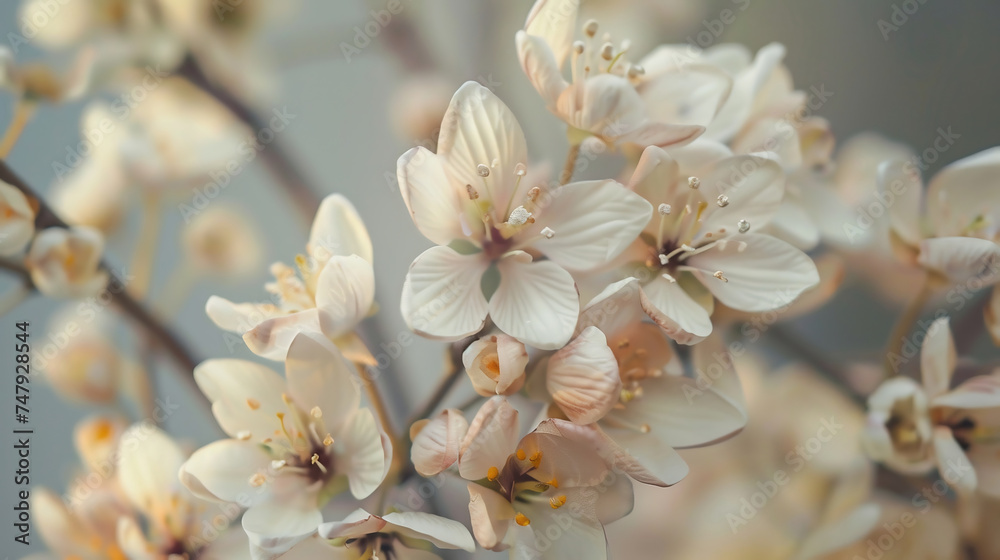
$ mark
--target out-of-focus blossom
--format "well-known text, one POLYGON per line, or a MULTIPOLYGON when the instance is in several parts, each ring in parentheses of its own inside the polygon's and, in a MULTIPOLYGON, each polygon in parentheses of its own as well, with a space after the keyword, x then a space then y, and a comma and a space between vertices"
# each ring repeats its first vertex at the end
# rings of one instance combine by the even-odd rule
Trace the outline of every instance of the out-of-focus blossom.
POLYGON ((629 184, 632 189, 657 207, 657 212, 626 256, 637 268, 631 273, 642 281, 642 305, 651 318, 679 343, 690 344, 700 341, 712 332, 711 314, 716 299, 730 308, 752 312, 774 310, 790 304, 804 291, 816 285, 820 281, 815 265, 806 254, 787 243, 767 234, 750 232, 751 228, 762 228, 772 219, 782 199, 784 179, 780 166, 770 159, 751 155, 729 156, 725 147, 707 143, 699 143, 670 154, 653 145, 645 150, 629 184))
POLYGON ((22 192, 5 182, 0 181, 0 255, 10 256, 20 252, 28 245, 35 233, 34 221, 35 213, 28 200, 22 192))
POLYGON ((32 102, 43 101, 54 103, 76 99, 85 94, 89 83, 91 66, 94 61, 94 53, 88 50, 81 51, 73 62, 73 66, 62 76, 45 64, 35 62, 18 65, 13 54, 7 47, 0 46, 0 89, 7 90, 24 100, 32 102))
POLYGON ((374 302, 374 277, 371 239, 356 210, 347 199, 339 195, 331 195, 324 199, 314 220, 306 250, 308 256, 298 255, 295 260, 298 271, 282 263, 272 265, 271 270, 276 280, 266 286, 276 303, 234 303, 213 295, 205 305, 208 315, 218 327, 242 335, 248 346, 254 353, 273 360, 283 360, 291 342, 299 332, 324 333, 354 362, 371 362, 371 355, 353 331, 357 324, 368 315, 374 302))
POLYGON ((974 377, 949 390, 956 360, 954 344, 947 318, 939 318, 929 327, 920 354, 922 384, 905 377, 895 377, 882 384, 868 399, 869 417, 864 439, 865 447, 871 457, 903 473, 922 474, 937 468, 944 480, 960 493, 969 494, 977 490, 994 497, 1000 496, 1000 446, 995 437, 1000 427, 1000 375, 994 374, 974 377))
POLYGON ((632 503, 632 489, 628 479, 619 476, 613 483, 605 480, 611 470, 606 458, 587 442, 571 436, 575 431, 568 422, 548 419, 519 441, 517 425, 517 411, 502 397, 493 397, 478 412, 463 443, 459 461, 459 474, 468 481, 469 507, 474 535, 481 546, 491 550, 511 549, 514 556, 568 559, 584 557, 605 558, 606 543, 602 523, 610 522, 628 513, 632 503), (561 537, 556 546, 552 546, 548 534, 558 526, 561 537))
POLYGON ((100 266, 104 245, 103 236, 96 230, 85 227, 72 227, 68 229, 55 227, 42 230, 35 236, 26 258, 25 263, 35 287, 43 294, 52 297, 80 297, 96 294, 105 287, 108 281, 108 274, 100 266))
POLYGON ((509 109, 489 89, 470 81, 456 92, 443 122, 437 155, 422 147, 413 148, 398 160, 400 190, 418 230, 438 245, 424 252, 412 263, 404 285, 401 307, 406 324, 418 333, 438 339, 455 340, 481 331, 488 314, 500 330, 524 343, 543 349, 558 349, 570 339, 580 307, 575 284, 568 270, 581 271, 595 268, 614 258, 635 238, 650 214, 649 204, 612 180, 577 182, 551 190, 525 182, 527 155, 523 130, 509 109), (485 294, 482 287, 484 276, 494 279, 495 290, 485 294))
POLYGON ((527 352, 523 344, 512 337, 502 334, 485 335, 471 344, 463 352, 463 364, 476 392, 483 396, 510 395, 519 391, 524 383, 525 366, 528 362, 527 352))
POLYGON ((254 227, 249 223, 244 215, 230 208, 212 207, 200 213, 183 230, 183 242, 188 256, 198 268, 210 274, 233 277, 239 277, 250 273, 258 267, 261 260, 260 241, 254 227))
POLYGON ((106 334, 99 328, 82 328, 76 323, 58 321, 53 323, 53 331, 60 337, 65 337, 68 342, 52 356, 46 355, 44 366, 40 368, 49 383, 57 393, 70 400, 94 404, 111 404, 118 398, 120 386, 125 376, 125 368, 131 367, 106 334))
POLYGON ((392 450, 387 437, 368 408, 360 408, 360 390, 344 357, 327 341, 299 333, 288 348, 285 379, 268 368, 243 360, 208 360, 195 370, 195 381, 212 402, 215 418, 231 439, 217 441, 196 451, 180 470, 180 478, 189 489, 204 499, 250 505, 243 517, 243 526, 250 538, 256 558, 275 558, 315 532, 322 519, 320 508, 346 486, 357 499, 367 497, 379 486, 388 471, 392 450))
POLYGON ((432 148, 436 145, 442 121, 449 105, 449 101, 453 92, 453 86, 441 76, 436 74, 421 74, 407 79, 394 93, 390 106, 390 119, 396 134, 405 141, 432 148))
POLYGON ((339 522, 323 523, 318 530, 319 537, 345 543, 346 552, 337 556, 346 560, 382 557, 403 560, 440 560, 439 556, 421 549, 420 545, 425 542, 443 549, 460 549, 470 552, 475 552, 475 543, 467 528, 459 522, 423 512, 392 512, 379 517, 359 508, 339 522))
MULTIPOLYGON (((598 40, 598 23, 593 19, 583 25, 583 40, 574 42, 579 0, 538 0, 529 14, 524 29, 516 34, 517 49, 522 68, 550 111, 568 124, 571 143, 578 144, 585 138, 593 136, 610 145, 627 144, 668 146, 690 142, 704 131, 703 126, 662 122, 650 119, 648 106, 656 104, 656 99, 644 100, 636 90, 636 84, 642 81, 643 67, 629 62, 626 57, 631 42, 625 40, 616 48, 608 34, 598 40), (562 66, 570 57, 571 81, 567 83, 562 74, 562 66)), ((728 86, 725 76, 721 76, 721 91, 727 94, 728 86)))

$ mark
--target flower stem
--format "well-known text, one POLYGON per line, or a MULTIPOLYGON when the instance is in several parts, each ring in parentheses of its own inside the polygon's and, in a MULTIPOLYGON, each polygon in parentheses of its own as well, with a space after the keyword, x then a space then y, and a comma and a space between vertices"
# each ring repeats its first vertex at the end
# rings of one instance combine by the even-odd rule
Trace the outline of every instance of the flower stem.
POLYGON ((402 456, 400 452, 403 450, 404 444, 393 427, 391 416, 383 396, 371 375, 362 364, 355 362, 355 366, 358 372, 367 397, 391 443, 393 448, 392 461, 389 472, 386 478, 388 480, 398 474, 402 468, 402 456))
POLYGON ((883 361, 883 367, 886 378, 893 377, 899 373, 894 364, 894 358, 899 358, 907 336, 911 330, 913 325, 919 317, 923 309, 934 292, 929 273, 924 280, 919 293, 907 306, 897 321, 889 337, 883 361))
POLYGON ((22 98, 17 101, 14 108, 13 118, 5 133, 0 143, 0 158, 6 158, 12 150, 32 116, 36 105, 30 101, 22 98))
POLYGON ((563 171, 560 176, 560 185, 565 185, 571 181, 575 171, 576 163, 581 147, 580 143, 576 143, 570 145, 563 171))
POLYGON ((153 190, 142 193, 142 224, 131 261, 134 277, 130 288, 134 296, 140 299, 145 299, 151 281, 156 244, 159 236, 161 220, 158 194, 153 190))

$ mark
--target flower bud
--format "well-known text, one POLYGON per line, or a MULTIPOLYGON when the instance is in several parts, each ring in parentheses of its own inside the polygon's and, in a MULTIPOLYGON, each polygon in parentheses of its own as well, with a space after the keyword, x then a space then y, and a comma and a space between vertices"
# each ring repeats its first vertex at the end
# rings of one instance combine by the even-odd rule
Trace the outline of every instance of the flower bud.
POLYGON ((25 263, 35 287, 43 294, 52 297, 80 297, 96 294, 106 286, 108 279, 107 273, 99 267, 104 245, 103 236, 95 229, 84 227, 73 227, 69 229, 54 227, 42 231, 35 237, 27 256, 25 263))
POLYGON ((477 393, 483 396, 510 395, 520 390, 524 383, 525 378, 524 374, 528 359, 527 351, 522 343, 507 335, 499 334, 486 336, 472 343, 463 354, 463 361, 468 375, 477 393))

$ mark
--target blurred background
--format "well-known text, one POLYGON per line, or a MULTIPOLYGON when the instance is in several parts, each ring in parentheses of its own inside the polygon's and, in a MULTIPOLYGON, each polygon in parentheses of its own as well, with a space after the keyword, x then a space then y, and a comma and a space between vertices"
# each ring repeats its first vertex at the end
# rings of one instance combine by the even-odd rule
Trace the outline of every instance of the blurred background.
MULTIPOLYGON (((558 167, 565 156, 564 124, 549 114, 523 74, 514 51, 514 32, 523 25, 531 0, 400 0, 403 10, 373 37, 358 34, 386 7, 386 1, 338 0, 293 0, 267 12, 249 51, 254 73, 250 95, 259 114, 286 113, 290 122, 275 139, 320 193, 344 193, 356 206, 374 239, 378 314, 366 322, 370 347, 391 357, 380 384, 392 388, 395 418, 400 424, 429 395, 441 372, 442 344, 402 335, 408 332, 397 310, 405 271, 414 257, 430 245, 412 226, 394 180, 396 160, 408 147, 430 144, 451 93, 464 81, 475 80, 490 88, 516 113, 526 133, 533 159, 552 161, 558 167)), ((617 38, 631 37, 634 53, 646 53, 657 44, 694 42, 704 47, 725 42, 745 43, 753 52, 770 42, 782 42, 797 89, 833 92, 817 114, 828 119, 839 143, 863 131, 873 131, 922 151, 946 128, 960 138, 924 173, 927 178, 941 166, 997 144, 996 103, 1000 99, 1000 4, 993 1, 867 0, 830 2, 820 0, 583 0, 583 9, 617 38), (736 19, 724 24, 720 13, 732 9, 736 19)), ((152 253, 155 260, 148 301, 166 300, 178 334, 203 358, 259 359, 208 320, 203 307, 210 294, 236 301, 261 301, 268 280, 267 262, 289 262, 303 250, 310 221, 257 158, 232 178, 211 205, 241 211, 254 226, 262 260, 253 270, 234 278, 197 277, 180 297, 172 293, 173 272, 186 259, 182 248, 183 204, 190 204, 195 191, 183 187, 161 204, 162 232, 152 253)), ((846 362, 878 355, 899 310, 873 291, 847 288, 819 312, 796 321, 794 329, 833 358, 846 362)), ((43 194, 59 188, 58 163, 80 142, 81 119, 89 99, 40 106, 6 163, 43 194)), ((61 490, 78 467, 72 453, 72 425, 95 410, 57 397, 41 379, 32 379, 31 426, 34 429, 31 483, 61 490)), ((681 487, 637 493, 638 509, 651 515, 634 515, 608 528, 609 539, 615 549, 625 543, 648 545, 653 551, 673 542, 679 551, 688 512, 682 496, 698 491, 724 492, 700 482, 697 465, 713 460, 714 449, 689 454, 709 454, 693 467, 693 475, 681 487), (664 530, 649 531, 651 516, 664 530)), ((215 439, 220 433, 201 399, 165 359, 151 371, 158 398, 180 405, 165 421, 167 430, 193 448, 215 439)), ((779 458, 797 441, 775 420, 766 420, 724 445, 734 456, 753 461, 753 454, 776 453, 779 458), (772 450, 748 443, 770 441, 772 450)), ((16 321, 31 321, 32 345, 45 345, 53 316, 61 307, 51 300, 33 296, 0 322, 5 368, 16 321)), ((736 363, 751 394, 774 391, 775 382, 754 381, 794 358, 765 342, 760 348, 770 361, 736 363)), ((143 220, 137 210, 125 216, 122 231, 109 241, 109 260, 126 271, 143 220)), ((464 484, 447 485, 435 499, 459 520, 468 521, 464 484)), ((43 550, 36 537, 29 548, 13 547, 12 510, 0 513, 0 549, 15 556, 43 550)), ((69 55, 40 50, 34 43, 19 45, 17 63, 44 60, 64 69, 72 62, 69 55)), ((835 398, 808 401, 817 420, 828 413, 851 419, 860 412, 835 398)), ((5 435, 1 503, 9 503, 16 491, 11 477, 13 435, 5 435)), ((0 3, 0 31, 7 39, 20 32, 18 1, 0 3)), ((719 526, 719 538, 734 542, 749 532, 766 533, 763 522, 732 534, 723 513, 701 512, 719 526)), ((609 154, 584 172, 590 178, 616 174, 623 160, 609 154)), ((726 487, 730 511, 739 507, 739 499, 754 489, 755 479, 726 487)), ((104 317, 118 325, 114 336, 130 349, 136 337, 116 314, 104 317)), ((808 381, 781 390, 792 400, 806 399, 814 390, 808 381)), ((12 119, 12 98, 4 93, 0 102, 0 125, 12 119)), ((995 351, 987 339, 978 340, 977 352, 986 359, 995 351)), ((12 398, 1 399, 0 418, 14 416, 12 398)), ((471 392, 456 391, 447 402, 462 402, 471 392)), ((0 286, 6 289, 15 283, 0 277, 0 286)))

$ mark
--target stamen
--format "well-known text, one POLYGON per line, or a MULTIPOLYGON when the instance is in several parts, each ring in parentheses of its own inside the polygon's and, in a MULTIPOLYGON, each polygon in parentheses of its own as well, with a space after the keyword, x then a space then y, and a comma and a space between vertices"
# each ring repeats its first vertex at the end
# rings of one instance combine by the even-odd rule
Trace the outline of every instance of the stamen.
POLYGON ((688 186, 692 189, 697 189, 700 187, 701 183, 700 179, 697 177, 692 176, 688 178, 688 186))
POLYGON ((555 231, 548 227, 544 227, 541 231, 541 235, 548 239, 552 239, 555 235, 555 231))
POLYGON ((555 478, 553 478, 547 483, 551 486, 555 488, 558 488, 559 486, 558 480, 555 478))
POLYGON ((327 447, 331 446, 334 442, 334 438, 329 434, 328 434, 324 437, 323 441, 323 445, 327 447))
POLYGON ((522 513, 517 513, 515 517, 515 521, 518 525, 522 526, 526 526, 530 525, 530 519, 522 513))
POLYGON ((741 219, 738 223, 738 229, 740 233, 746 233, 750 228, 750 223, 746 220, 745 219, 741 219))
POLYGON ((604 60, 610 61, 614 56, 614 48, 612 44, 608 42, 603 44, 601 48, 600 55, 604 60))
POLYGON ((265 476, 260 473, 256 473, 250 477, 248 481, 251 486, 256 488, 261 486, 265 484, 266 480, 265 476))
POLYGON ((714 272, 713 276, 718 279, 724 281, 722 282, 728 283, 728 278, 726 278, 721 270, 714 272))
POLYGON ((533 467, 538 468, 542 457, 542 451, 536 451, 529 459, 533 466, 533 467))
POLYGON ((475 200, 479 198, 479 194, 477 190, 471 185, 467 184, 466 186, 467 194, 470 200, 475 200))
POLYGON ((519 177, 522 177, 526 175, 526 165, 523 163, 518 162, 515 166, 515 175, 519 177))
POLYGON ((637 78, 645 73, 644 68, 640 65, 630 65, 627 71, 628 78, 633 79, 637 78))
POLYGON ((516 456, 518 460, 525 460, 526 458, 526 454, 524 450, 519 448, 516 452, 516 456))
POLYGON ((594 19, 590 19, 584 24, 583 29, 584 34, 592 38, 595 36, 598 30, 598 22, 594 19))
POLYGON ((558 509, 564 505, 565 505, 567 499, 565 495, 560 495, 549 499, 550 505, 552 509, 558 509))
POLYGON ((496 480, 499 476, 499 470, 496 466, 492 466, 488 468, 487 476, 487 480, 492 481, 496 480))
POLYGON ((311 416, 314 418, 318 419, 322 418, 322 413, 321 409, 317 406, 314 406, 310 411, 311 416))
POLYGON ((725 207, 729 205, 729 199, 726 195, 722 194, 720 194, 717 199, 717 203, 719 207, 725 207))
POLYGON ((323 474, 327 474, 328 472, 326 468, 320 460, 318 453, 314 453, 311 458, 311 464, 316 466, 320 469, 323 474))
POLYGON ((671 283, 677 283, 676 279, 669 274, 664 272, 661 276, 665 279, 669 281, 671 283))
POLYGON ((286 461, 282 459, 283 460, 272 460, 271 463, 271 468, 274 470, 279 470, 287 465, 286 461))
POLYGON ((651 430, 650 424, 644 423, 639 426, 639 431, 642 433, 649 433, 651 430))
POLYGON ((671 205, 665 203, 661 203, 658 207, 658 213, 663 216, 668 215, 671 213, 671 205))
POLYGON ((508 225, 517 226, 523 225, 526 223, 532 218, 532 213, 522 206, 519 206, 511 211, 510 215, 507 221, 508 225))
POLYGON ((490 169, 487 165, 483 164, 478 164, 476 169, 477 173, 480 177, 488 177, 490 174, 490 169))

